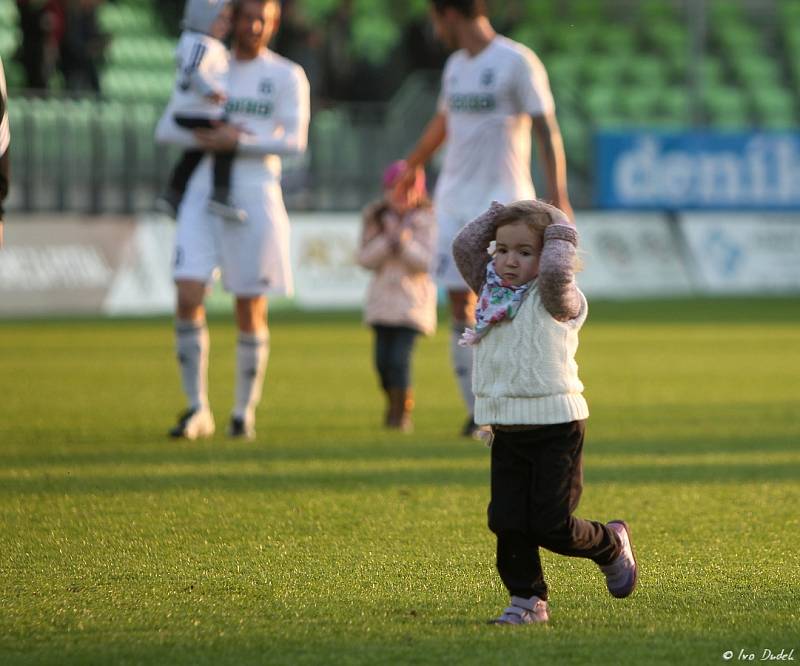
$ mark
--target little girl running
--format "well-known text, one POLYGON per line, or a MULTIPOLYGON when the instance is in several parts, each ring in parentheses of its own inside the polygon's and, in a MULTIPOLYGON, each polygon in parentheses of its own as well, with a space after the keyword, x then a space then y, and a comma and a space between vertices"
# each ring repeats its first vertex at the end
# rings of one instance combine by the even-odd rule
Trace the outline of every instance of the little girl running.
POLYGON ((384 421, 386 427, 407 432, 412 429, 411 412, 414 403, 411 382, 411 357, 417 334, 433 334, 436 324, 436 289, 429 272, 433 260, 436 241, 435 222, 425 186, 424 173, 420 172, 410 187, 395 192, 393 188, 405 169, 405 163, 399 160, 388 167, 383 176, 384 198, 365 208, 361 244, 358 256, 359 264, 373 272, 365 307, 365 321, 375 330, 375 364, 388 405, 384 421))
POLYGON ((627 524, 619 519, 605 524, 573 517, 582 491, 582 450, 588 409, 574 358, 578 345, 578 333, 587 316, 587 301, 575 282, 577 232, 563 211, 534 199, 504 206, 494 201, 487 212, 465 226, 453 241, 453 252, 457 266, 469 286, 479 295, 475 328, 465 331, 461 344, 474 347, 473 389, 476 397, 475 421, 492 427, 490 529, 497 537, 497 570, 512 599, 495 623, 517 625, 549 621, 548 592, 539 555, 540 546, 558 554, 594 560, 605 575, 608 591, 616 598, 628 597, 637 585, 638 569, 627 524))

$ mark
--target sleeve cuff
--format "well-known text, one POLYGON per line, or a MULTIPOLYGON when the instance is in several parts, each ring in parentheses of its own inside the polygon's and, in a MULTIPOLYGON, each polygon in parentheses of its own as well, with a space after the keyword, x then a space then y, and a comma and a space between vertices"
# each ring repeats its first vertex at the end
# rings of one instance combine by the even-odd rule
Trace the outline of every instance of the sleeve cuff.
POLYGON ((579 238, 577 230, 571 226, 563 224, 552 224, 545 229, 544 236, 544 241, 553 240, 563 240, 568 242, 577 247, 579 238))

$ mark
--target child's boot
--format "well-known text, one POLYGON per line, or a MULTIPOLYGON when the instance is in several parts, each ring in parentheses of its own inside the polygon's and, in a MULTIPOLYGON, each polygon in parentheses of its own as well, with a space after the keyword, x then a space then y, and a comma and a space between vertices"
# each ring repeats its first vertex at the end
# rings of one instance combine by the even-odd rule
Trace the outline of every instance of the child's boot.
POLYGON ((413 424, 411 416, 415 403, 414 404, 413 389, 409 388, 403 392, 401 404, 400 405, 399 424, 398 426, 401 431, 405 432, 409 432, 413 431, 413 424))
POLYGON ((389 388, 390 406, 387 421, 388 428, 408 432, 412 429, 410 414, 414 404, 411 389, 394 388, 389 388))

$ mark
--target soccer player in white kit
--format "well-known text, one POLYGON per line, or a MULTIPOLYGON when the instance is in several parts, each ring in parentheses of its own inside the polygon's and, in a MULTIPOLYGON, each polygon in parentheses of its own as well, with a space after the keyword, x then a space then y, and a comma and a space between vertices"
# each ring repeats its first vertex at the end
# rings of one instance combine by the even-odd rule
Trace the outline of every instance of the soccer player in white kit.
POLYGON ((3 248, 3 228, 4 214, 3 203, 7 196, 9 185, 9 158, 10 132, 7 108, 7 90, 2 59, 0 59, 0 248, 3 248))
POLYGON ((437 111, 407 159, 408 171, 398 187, 409 186, 416 173, 446 141, 443 166, 436 185, 434 203, 439 232, 437 280, 448 292, 452 318, 451 350, 454 372, 470 416, 462 431, 465 436, 477 434, 473 419, 474 399, 471 388, 472 352, 456 343, 464 330, 474 325, 475 297, 461 277, 453 261, 451 244, 459 229, 484 211, 492 200, 506 203, 536 197, 530 170, 532 129, 536 136, 551 203, 573 217, 566 184, 566 160, 546 70, 534 52, 525 46, 496 33, 487 18, 483 0, 430 0, 432 20, 437 37, 450 49, 454 50, 445 65, 437 111))
MULTIPOLYGON (((226 110, 229 123, 193 132, 201 149, 212 152, 236 151, 232 180, 232 196, 247 212, 246 222, 227 221, 207 210, 206 203, 211 185, 210 161, 207 157, 193 175, 178 216, 174 273, 178 293, 176 336, 183 388, 190 406, 169 434, 190 439, 212 436, 215 427, 207 394, 208 333, 203 302, 207 287, 217 266, 222 269, 224 287, 235 295, 238 335, 236 369, 236 393, 228 433, 232 437, 254 438, 255 408, 259 402, 270 348, 267 321, 267 293, 290 294, 293 288, 289 252, 289 224, 281 193, 281 155, 301 153, 306 149, 309 118, 309 85, 302 68, 266 48, 280 21, 279 0, 240 0, 234 5, 232 58, 230 63, 226 110)), ((157 135, 160 140, 176 142, 183 131, 163 119, 157 135)))

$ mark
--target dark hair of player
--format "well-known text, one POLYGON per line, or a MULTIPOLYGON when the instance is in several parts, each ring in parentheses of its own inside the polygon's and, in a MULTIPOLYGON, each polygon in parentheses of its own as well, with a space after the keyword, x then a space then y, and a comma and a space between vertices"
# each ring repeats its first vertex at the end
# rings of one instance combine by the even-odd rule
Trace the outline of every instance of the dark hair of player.
POLYGON ((453 8, 467 18, 473 18, 486 14, 486 10, 484 0, 430 0, 438 13, 442 13, 448 8, 453 8))
POLYGON ((281 0, 233 0, 232 4, 233 8, 232 13, 232 20, 234 21, 237 19, 242 6, 248 2, 253 1, 259 2, 264 5, 273 2, 279 3, 281 0))

